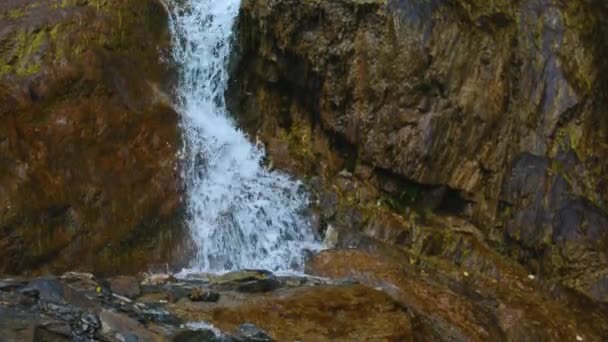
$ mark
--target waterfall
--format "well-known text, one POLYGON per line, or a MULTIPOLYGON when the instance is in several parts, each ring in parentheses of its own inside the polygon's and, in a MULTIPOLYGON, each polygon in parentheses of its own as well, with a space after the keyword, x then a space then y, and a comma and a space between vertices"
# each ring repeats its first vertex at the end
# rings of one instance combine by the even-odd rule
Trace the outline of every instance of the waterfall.
POLYGON ((173 39, 173 58, 180 67, 180 75, 176 93, 176 107, 181 116, 184 148, 181 152, 183 176, 186 188, 187 221, 197 252, 191 266, 192 271, 223 271, 247 268, 262 268, 272 270, 302 270, 305 249, 317 249, 308 217, 304 213, 308 205, 308 198, 301 183, 280 172, 271 171, 263 165, 263 147, 252 144, 244 133, 237 128, 226 109, 224 95, 228 79, 227 64, 231 49, 232 32, 241 0, 167 0, 173 39))

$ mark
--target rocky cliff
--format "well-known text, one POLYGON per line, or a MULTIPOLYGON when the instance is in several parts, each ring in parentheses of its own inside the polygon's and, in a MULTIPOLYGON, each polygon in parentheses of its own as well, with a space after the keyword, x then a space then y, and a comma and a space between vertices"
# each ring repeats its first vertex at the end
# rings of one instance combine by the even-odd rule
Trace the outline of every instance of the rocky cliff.
POLYGON ((265 141, 271 165, 306 175, 320 194, 319 229, 323 235, 327 227, 338 244, 351 244, 370 236, 419 255, 443 256, 460 265, 470 259, 471 247, 461 247, 458 236, 464 229, 453 222, 469 221, 475 225, 464 230, 493 250, 521 262, 530 272, 573 288, 598 301, 608 301, 608 129, 606 87, 608 32, 604 24, 608 7, 600 1, 519 0, 515 1, 438 0, 428 1, 351 1, 245 0, 242 5, 229 99, 232 109, 252 133, 265 141))
POLYGON ((162 60, 168 53, 170 39, 167 27, 167 15, 161 3, 155 0, 127 1, 122 0, 102 1, 86 0, 52 1, 9 0, 0 2, 0 273, 44 272, 80 268, 103 273, 126 272, 140 269, 147 264, 169 260, 177 254, 172 248, 182 239, 179 233, 180 198, 178 177, 176 173, 176 153, 180 145, 176 115, 164 90, 170 83, 170 67, 162 60))

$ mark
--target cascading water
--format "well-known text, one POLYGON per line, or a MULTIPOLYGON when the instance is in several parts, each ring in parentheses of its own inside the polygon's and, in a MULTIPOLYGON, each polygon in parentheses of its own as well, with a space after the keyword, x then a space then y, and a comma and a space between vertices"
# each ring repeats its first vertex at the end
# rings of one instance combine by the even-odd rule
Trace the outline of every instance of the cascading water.
POLYGON ((317 249, 308 218, 304 214, 308 201, 300 183, 281 173, 268 170, 262 164, 264 151, 250 142, 229 117, 224 100, 227 78, 227 64, 231 47, 232 31, 241 0, 201 0, 175 1, 166 4, 170 12, 173 37, 173 58, 182 67, 177 92, 177 107, 182 116, 182 128, 184 137, 183 164, 187 192, 188 222, 198 252, 191 268, 197 271, 222 271, 246 268, 262 268, 272 270, 298 270, 302 268, 304 249, 317 249))

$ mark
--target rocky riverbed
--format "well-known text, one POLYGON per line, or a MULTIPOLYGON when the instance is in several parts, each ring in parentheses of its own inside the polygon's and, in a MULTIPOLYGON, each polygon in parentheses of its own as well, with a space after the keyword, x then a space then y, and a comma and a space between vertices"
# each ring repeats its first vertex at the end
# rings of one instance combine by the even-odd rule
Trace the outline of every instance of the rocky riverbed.
POLYGON ((311 258, 307 266, 307 275, 277 275, 261 270, 247 270, 219 275, 194 273, 180 276, 165 274, 144 274, 101 279, 86 273, 67 273, 59 277, 4 279, 0 281, 0 341, 165 341, 489 341, 602 341, 608 337, 607 308, 595 306, 582 296, 513 269, 506 270, 496 278, 482 273, 480 269, 466 268, 461 273, 442 268, 441 264, 411 263, 397 251, 377 246, 373 248, 327 250, 311 258))
POLYGON ((218 275, 192 274, 180 279, 166 274, 153 274, 136 277, 123 276, 106 279, 98 279, 87 273, 67 273, 60 277, 48 277, 28 280, 16 278, 0 280, 0 341, 68 341, 72 340, 129 341, 229 341, 342 340, 388 338, 400 340, 411 335, 410 318, 407 312, 387 295, 377 290, 360 285, 353 281, 332 281, 324 278, 297 276, 276 276, 266 271, 244 271, 218 275))

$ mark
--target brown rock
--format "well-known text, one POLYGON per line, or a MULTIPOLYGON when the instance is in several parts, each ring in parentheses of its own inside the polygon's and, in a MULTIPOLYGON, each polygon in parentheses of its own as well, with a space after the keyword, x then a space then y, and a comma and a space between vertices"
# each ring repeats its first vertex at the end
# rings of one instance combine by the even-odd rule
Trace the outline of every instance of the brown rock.
POLYGON ((129 298, 133 299, 137 297, 141 294, 141 290, 140 285, 138 281, 135 277, 129 276, 119 276, 108 279, 110 285, 110 289, 117 294, 129 298))
MULTIPOLYGON (((359 164, 371 166, 378 190, 383 190, 392 208, 402 212, 404 203, 422 201, 421 205, 454 215, 468 216, 489 235, 493 229, 507 242, 500 246, 524 264, 602 302, 607 298, 608 261, 605 257, 608 240, 608 143, 608 104, 606 95, 608 38, 604 23, 608 8, 599 1, 572 0, 563 6, 547 6, 541 1, 523 0, 492 2, 481 0, 429 1, 353 1, 245 0, 239 19, 240 34, 228 102, 249 128, 272 146, 268 150, 271 160, 276 153, 282 167, 307 175, 313 174, 328 178, 327 189, 337 182, 330 178, 344 168, 368 181, 370 175, 359 172, 359 164)), ((356 190, 344 193, 345 202, 356 200, 356 190)))
POLYGON ((578 334, 585 334, 590 340, 601 340, 606 328, 591 311, 585 313, 585 307, 580 311, 574 306, 570 307, 545 297, 546 293, 515 274, 503 271, 500 281, 485 278, 475 269, 452 275, 450 269, 437 262, 416 272, 414 267, 407 262, 398 262, 405 257, 398 254, 380 256, 357 250, 330 250, 321 253, 308 263, 307 272, 320 276, 354 279, 368 286, 381 289, 414 313, 415 335, 424 340, 431 339, 457 341, 510 341, 531 338, 535 340, 574 340, 578 334))
POLYGON ((180 253, 175 246, 183 241, 184 235, 180 233, 180 194, 176 155, 180 142, 176 113, 169 104, 166 96, 170 68, 161 61, 170 44, 165 9, 158 0, 127 0, 62 2, 61 6, 49 1, 9 0, 0 4, 0 273, 17 273, 37 271, 63 271, 77 267, 98 273, 127 273, 141 270, 147 263, 176 262, 180 253))
POLYGON ((220 299, 220 294, 216 292, 212 291, 208 291, 201 288, 195 287, 197 288, 193 288, 189 296, 188 296, 191 301, 196 302, 216 302, 220 299))
POLYGON ((99 318, 101 322, 101 329, 100 334, 107 339, 111 340, 126 341, 124 340, 152 341, 164 341, 163 336, 155 333, 147 329, 137 321, 125 315, 123 315, 113 311, 104 309, 100 313, 99 318))

